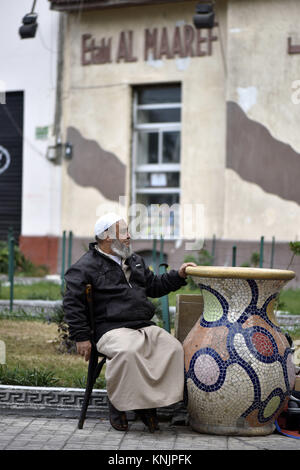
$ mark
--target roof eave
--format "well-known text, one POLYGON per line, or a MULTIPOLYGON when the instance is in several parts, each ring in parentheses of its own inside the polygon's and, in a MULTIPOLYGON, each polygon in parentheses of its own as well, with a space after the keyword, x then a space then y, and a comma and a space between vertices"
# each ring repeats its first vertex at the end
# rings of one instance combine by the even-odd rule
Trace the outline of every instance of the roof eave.
POLYGON ((61 11, 69 12, 78 11, 101 10, 106 9, 127 7, 134 6, 143 6, 157 4, 162 4, 183 2, 183 0, 116 0, 102 0, 94 1, 90 3, 83 3, 79 1, 53 0, 49 0, 51 4, 49 9, 53 10, 63 12, 61 11))

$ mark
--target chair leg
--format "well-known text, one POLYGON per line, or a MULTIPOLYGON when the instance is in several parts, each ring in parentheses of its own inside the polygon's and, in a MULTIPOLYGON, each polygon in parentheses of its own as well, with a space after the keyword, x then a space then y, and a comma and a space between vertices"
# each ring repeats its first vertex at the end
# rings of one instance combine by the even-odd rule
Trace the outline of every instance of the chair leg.
POLYGON ((83 428, 83 424, 85 420, 87 410, 89 403, 90 397, 93 389, 94 383, 94 376, 95 370, 97 366, 98 358, 96 351, 92 350, 91 355, 89 362, 88 369, 87 381, 84 398, 82 405, 80 416, 78 423, 78 428, 81 429, 83 428))
POLYGON ((102 368, 106 361, 106 357, 105 357, 97 364, 94 374, 94 383, 95 383, 101 372, 102 368))

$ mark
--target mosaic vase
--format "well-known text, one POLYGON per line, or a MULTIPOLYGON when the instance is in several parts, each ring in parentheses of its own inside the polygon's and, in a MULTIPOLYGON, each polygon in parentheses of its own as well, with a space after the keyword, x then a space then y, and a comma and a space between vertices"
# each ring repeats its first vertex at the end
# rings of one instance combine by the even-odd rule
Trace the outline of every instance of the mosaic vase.
POLYGON ((296 275, 292 271, 245 268, 190 267, 186 269, 202 291, 204 303, 203 313, 187 336, 183 344, 185 355, 185 370, 188 410, 191 427, 196 431, 210 434, 247 436, 252 435, 267 435, 274 431, 274 422, 286 404, 295 381, 295 368, 289 343, 279 327, 274 314, 274 305, 280 289, 296 275))

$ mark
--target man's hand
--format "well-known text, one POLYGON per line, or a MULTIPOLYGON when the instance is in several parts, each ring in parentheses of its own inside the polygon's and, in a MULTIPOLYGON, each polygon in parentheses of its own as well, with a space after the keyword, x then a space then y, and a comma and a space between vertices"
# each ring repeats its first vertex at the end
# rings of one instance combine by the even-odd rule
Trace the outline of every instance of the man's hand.
POLYGON ((178 271, 179 276, 186 279, 187 275, 185 271, 187 266, 191 266, 195 267, 198 266, 194 263, 192 262, 188 262, 183 264, 182 264, 178 271))
POLYGON ((86 362, 87 361, 88 361, 90 357, 91 351, 92 346, 90 341, 88 339, 87 341, 77 342, 76 343, 77 353, 84 357, 86 362))

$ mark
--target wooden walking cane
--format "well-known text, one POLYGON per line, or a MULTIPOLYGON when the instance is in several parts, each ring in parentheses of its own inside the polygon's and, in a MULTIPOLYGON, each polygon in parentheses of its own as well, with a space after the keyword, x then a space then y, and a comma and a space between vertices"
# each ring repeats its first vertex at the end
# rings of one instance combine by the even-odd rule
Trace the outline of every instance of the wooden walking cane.
POLYGON ((87 381, 84 398, 82 405, 78 426, 79 429, 82 429, 93 388, 96 380, 97 379, 106 360, 106 357, 98 353, 96 346, 95 339, 95 323, 93 306, 92 289, 91 284, 87 284, 85 290, 88 309, 89 322, 91 330, 91 342, 92 346, 89 360, 88 369, 87 381), (98 364, 98 357, 103 357, 103 358, 98 364))

